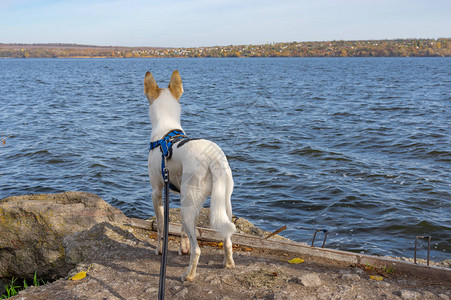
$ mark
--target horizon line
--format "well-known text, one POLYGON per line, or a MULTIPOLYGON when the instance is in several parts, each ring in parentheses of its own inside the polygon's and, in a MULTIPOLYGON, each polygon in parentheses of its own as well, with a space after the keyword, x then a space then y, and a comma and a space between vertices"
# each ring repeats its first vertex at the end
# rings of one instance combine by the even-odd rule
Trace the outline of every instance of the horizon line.
POLYGON ((397 38, 375 39, 354 39, 346 40, 342 39, 326 40, 294 41, 272 42, 268 42, 261 44, 237 44, 219 45, 201 46, 187 47, 181 46, 177 47, 155 46, 134 46, 112 45, 103 45, 85 44, 73 43, 49 42, 27 43, 16 43, 0 42, 0 45, 20 45, 43 46, 77 46, 81 47, 116 48, 152 48, 161 49, 194 48, 222 47, 256 45, 254 46, 286 43, 307 43, 342 42, 351 42, 374 41, 385 41, 408 40, 432 40, 451 39, 451 37, 427 38, 397 38))

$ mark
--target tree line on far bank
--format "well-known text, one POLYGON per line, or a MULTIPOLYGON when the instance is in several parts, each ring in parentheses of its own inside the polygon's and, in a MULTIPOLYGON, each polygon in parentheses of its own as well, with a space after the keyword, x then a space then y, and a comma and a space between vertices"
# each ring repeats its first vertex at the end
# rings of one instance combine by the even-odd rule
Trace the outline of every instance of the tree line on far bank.
POLYGON ((451 57, 451 38, 443 38, 441 39, 411 39, 389 40, 345 41, 275 43, 260 45, 217 46, 209 47, 187 48, 121 47, 105 47, 68 44, 0 44, 0 58, 59 58, 82 57, 121 57, 125 58, 140 57, 438 57, 451 57))

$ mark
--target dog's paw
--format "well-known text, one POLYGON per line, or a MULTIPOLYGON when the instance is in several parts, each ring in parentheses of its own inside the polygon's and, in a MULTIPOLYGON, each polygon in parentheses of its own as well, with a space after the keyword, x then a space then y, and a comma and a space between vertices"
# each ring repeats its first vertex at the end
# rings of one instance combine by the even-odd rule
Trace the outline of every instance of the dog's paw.
POLYGON ((193 281, 196 275, 197 274, 191 274, 187 271, 181 276, 181 280, 184 281, 193 281))
POLYGON ((179 249, 178 254, 178 255, 183 256, 181 255, 186 255, 190 254, 190 250, 179 249))
POLYGON ((224 262, 224 267, 229 269, 233 269, 235 268, 235 264, 233 260, 229 261, 224 262))

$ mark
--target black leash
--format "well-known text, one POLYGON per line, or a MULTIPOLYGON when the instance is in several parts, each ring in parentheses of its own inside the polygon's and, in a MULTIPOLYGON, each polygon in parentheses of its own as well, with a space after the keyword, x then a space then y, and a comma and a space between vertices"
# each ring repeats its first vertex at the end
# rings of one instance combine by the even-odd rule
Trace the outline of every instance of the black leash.
POLYGON ((161 167, 164 184, 164 230, 163 243, 162 256, 160 268, 159 295, 158 300, 164 300, 166 271, 168 242, 169 222, 169 189, 172 189, 173 191, 180 192, 176 186, 170 183, 169 178, 169 171, 167 167, 167 161, 172 157, 172 148, 173 144, 181 140, 188 139, 183 130, 176 129, 169 132, 162 139, 150 143, 150 151, 158 147, 159 147, 162 154, 162 160, 161 167))
MULTIPOLYGON (((159 293, 158 300, 164 300, 165 288, 166 267, 167 259, 168 238, 169 224, 169 172, 165 162, 163 170, 164 188, 164 233, 162 255, 160 269, 159 293)), ((166 157, 163 156, 163 160, 166 160, 166 157)))

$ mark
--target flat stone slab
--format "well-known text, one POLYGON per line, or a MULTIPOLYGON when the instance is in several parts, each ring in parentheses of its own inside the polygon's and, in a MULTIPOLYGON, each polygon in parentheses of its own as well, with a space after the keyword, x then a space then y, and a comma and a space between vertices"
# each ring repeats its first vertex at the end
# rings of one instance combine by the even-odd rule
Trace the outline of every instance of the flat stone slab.
MULTIPOLYGON (((234 247, 235 269, 226 269, 222 267, 223 251, 216 242, 200 242, 202 252, 199 263, 197 276, 193 282, 181 282, 180 277, 188 264, 189 256, 178 256, 178 238, 170 236, 166 285, 166 299, 410 299, 414 296, 418 296, 422 299, 450 299, 451 284, 419 276, 407 276, 394 273, 379 281, 370 279, 371 271, 361 267, 305 256, 304 263, 292 264, 287 262, 296 255, 290 252, 255 249, 248 247, 234 247)), ((126 229, 102 223, 72 237, 71 244, 74 249, 68 251, 69 255, 78 255, 84 260, 64 278, 38 288, 33 287, 21 292, 15 299, 156 299, 158 294, 160 262, 161 256, 155 255, 156 233, 130 227, 126 229), (78 281, 66 280, 69 276, 88 269, 93 264, 86 278, 78 281)))

